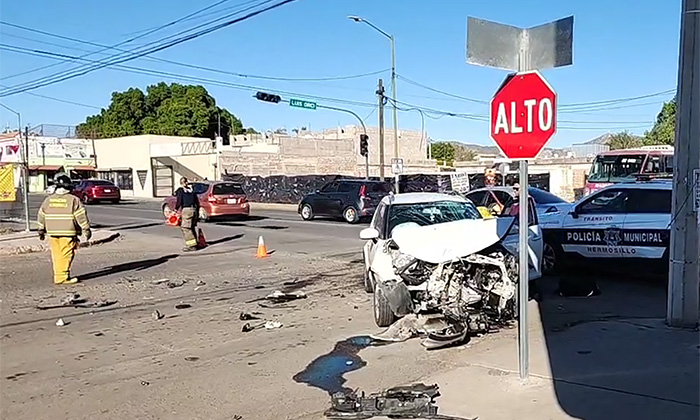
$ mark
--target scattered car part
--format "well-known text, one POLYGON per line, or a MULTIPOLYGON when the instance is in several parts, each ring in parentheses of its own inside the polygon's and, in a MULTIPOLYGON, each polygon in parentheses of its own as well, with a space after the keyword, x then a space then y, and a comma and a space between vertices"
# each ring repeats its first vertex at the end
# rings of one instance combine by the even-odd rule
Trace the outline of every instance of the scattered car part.
POLYGON ((277 321, 267 321, 264 325, 265 328, 268 329, 273 329, 280 328, 282 327, 282 323, 277 321))
POLYGON ((428 315, 411 314, 401 318, 395 322, 380 334, 370 335, 371 338, 378 341, 395 342, 405 341, 416 336, 424 334, 429 334, 430 332, 443 330, 449 326, 445 320, 444 316, 436 314, 428 315))
POLYGON ((152 314, 152 318, 155 320, 160 320, 164 318, 164 316, 160 311, 156 310, 154 310, 152 314))
POLYGON ((365 396, 364 392, 359 394, 355 391, 334 393, 331 400, 331 408, 325 412, 326 417, 333 419, 366 419, 374 417, 386 417, 400 419, 415 419, 419 418, 428 419, 459 420, 458 418, 438 414, 438 408, 434 400, 440 396, 437 385, 414 384, 409 386, 391 388, 383 392, 365 396))
POLYGON ((56 326, 61 327, 67 325, 67 323, 61 318, 57 320, 55 324, 56 326))
POLYGON ((250 313, 242 312, 239 315, 239 319, 242 320, 255 320, 259 319, 258 317, 250 313))
POLYGON ((192 305, 186 303, 183 303, 175 305, 175 309, 179 309, 178 310, 191 308, 192 305))
POLYGON ((299 299, 304 299, 308 296, 303 292, 284 293, 278 290, 268 295, 265 299, 274 303, 281 303, 299 299))

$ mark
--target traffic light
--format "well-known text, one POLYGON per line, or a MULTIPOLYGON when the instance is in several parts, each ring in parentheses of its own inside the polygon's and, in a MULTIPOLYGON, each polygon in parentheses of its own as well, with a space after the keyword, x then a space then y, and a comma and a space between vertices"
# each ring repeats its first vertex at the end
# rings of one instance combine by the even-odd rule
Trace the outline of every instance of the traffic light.
POLYGON ((258 100, 275 103, 279 103, 281 100, 281 96, 263 92, 257 92, 255 96, 258 100))
POLYGON ((360 137, 360 155, 366 157, 368 154, 368 141, 369 137, 365 134, 361 134, 360 137))

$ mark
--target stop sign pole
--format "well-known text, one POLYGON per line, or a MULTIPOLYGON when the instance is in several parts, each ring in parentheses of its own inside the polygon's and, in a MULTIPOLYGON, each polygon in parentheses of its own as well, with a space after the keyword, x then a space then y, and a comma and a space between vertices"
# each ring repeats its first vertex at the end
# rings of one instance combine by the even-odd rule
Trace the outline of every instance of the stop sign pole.
POLYGON ((573 15, 556 21, 529 28, 521 28, 476 18, 469 17, 467 24, 467 63, 476 65, 516 71, 507 77, 491 101, 490 135, 506 158, 520 161, 519 180, 521 187, 519 193, 519 256, 518 305, 518 343, 519 375, 522 380, 528 379, 529 371, 528 304, 529 290, 529 227, 528 160, 536 158, 556 131, 556 93, 536 69, 540 70, 571 65, 573 61, 572 47, 573 39, 573 15))
POLYGON ((528 332, 529 270, 529 225, 528 160, 536 158, 556 131, 556 93, 541 75, 536 71, 525 71, 509 75, 491 101, 490 134, 503 154, 510 160, 520 160, 519 181, 520 185, 519 198, 519 260, 518 301, 518 345, 520 378, 524 380, 529 376, 529 336, 528 332))

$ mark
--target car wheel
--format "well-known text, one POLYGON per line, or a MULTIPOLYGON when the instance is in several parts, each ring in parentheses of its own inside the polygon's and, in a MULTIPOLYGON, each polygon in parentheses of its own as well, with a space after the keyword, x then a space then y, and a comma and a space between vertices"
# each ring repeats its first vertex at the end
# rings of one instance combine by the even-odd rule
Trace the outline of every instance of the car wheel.
POLYGON ((542 267, 542 271, 544 274, 548 274, 553 273, 557 266, 558 253, 554 246, 545 241, 543 245, 542 267))
POLYGON ((205 210, 200 207, 198 215, 198 220, 202 222, 206 222, 208 221, 210 217, 205 210))
POLYGON ((313 219, 314 217, 313 210, 310 204, 304 204, 301 209, 300 214, 302 219, 306 221, 314 220, 313 219))
POLYGON ((173 212, 171 208, 170 208, 168 204, 164 204, 166 205, 163 205, 162 210, 163 214, 166 219, 170 217, 170 216, 173 212))
POLYGON ((343 212, 343 218, 347 223, 354 224, 358 222, 359 220, 359 216, 357 210, 353 207, 347 207, 343 212))
POLYGON ((373 297, 373 306, 375 322, 378 327, 388 327, 394 322, 395 316, 391 308, 382 288, 375 285, 373 297))

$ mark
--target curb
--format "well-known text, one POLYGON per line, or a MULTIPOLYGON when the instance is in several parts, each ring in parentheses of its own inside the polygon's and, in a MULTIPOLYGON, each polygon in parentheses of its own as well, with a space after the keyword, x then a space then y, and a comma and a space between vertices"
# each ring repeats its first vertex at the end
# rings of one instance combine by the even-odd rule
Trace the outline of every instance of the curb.
MULTIPOLYGON (((0 248, 0 255, 18 255, 32 253, 44 252, 49 250, 48 245, 43 244, 37 245, 20 246, 13 248, 0 248)), ((115 232, 104 238, 92 241, 82 242, 79 243, 78 248, 86 248, 110 242, 115 240, 121 236, 120 232, 115 232)))

